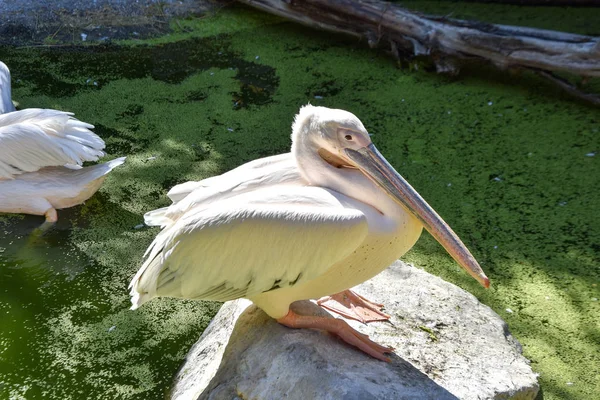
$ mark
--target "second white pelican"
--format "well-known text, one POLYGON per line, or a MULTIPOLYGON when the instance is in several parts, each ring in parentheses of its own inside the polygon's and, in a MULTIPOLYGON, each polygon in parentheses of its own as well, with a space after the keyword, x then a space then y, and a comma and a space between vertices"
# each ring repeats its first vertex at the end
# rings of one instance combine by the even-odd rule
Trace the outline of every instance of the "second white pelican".
POLYGON ((253 161, 218 177, 176 186, 169 194, 175 204, 146 214, 147 223, 164 227, 146 251, 146 260, 130 284, 133 309, 157 296, 226 301, 242 297, 248 298, 283 325, 294 328, 313 328, 327 330, 374 357, 383 360, 391 349, 379 345, 353 329, 344 320, 294 314, 289 307, 293 301, 319 298, 346 290, 375 276, 412 247, 425 227, 467 271, 486 288, 490 283, 474 258, 450 227, 393 168, 377 150, 360 120, 348 111, 309 106, 301 108, 293 125, 291 153, 253 161))
POLYGON ((104 141, 90 130, 93 126, 73 118, 71 113, 55 110, 32 108, 16 111, 11 98, 10 72, 4 62, 0 63, 0 213, 16 213, 44 215, 47 221, 40 227, 43 231, 59 219, 55 210, 81 204, 97 191, 108 173, 125 161, 125 156, 102 164, 82 168, 83 161, 96 161, 104 155, 104 141))

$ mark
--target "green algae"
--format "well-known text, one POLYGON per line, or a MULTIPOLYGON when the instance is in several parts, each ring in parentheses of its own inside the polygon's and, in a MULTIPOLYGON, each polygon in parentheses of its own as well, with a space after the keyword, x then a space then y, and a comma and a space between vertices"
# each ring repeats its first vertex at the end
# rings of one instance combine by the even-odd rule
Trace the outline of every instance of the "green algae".
POLYGON ((251 8, 250 7, 222 8, 209 12, 201 18, 180 18, 172 19, 169 24, 171 31, 170 33, 162 36, 149 38, 117 40, 116 42, 123 45, 137 45, 143 43, 157 45, 175 42, 192 38, 198 38, 215 37, 225 34, 230 35, 255 30, 268 25, 281 23, 284 19, 267 13, 263 13, 251 8), (239 12, 240 8, 245 12, 239 12))
POLYGON ((300 105, 308 103, 347 109, 361 117, 379 149, 452 226, 472 250, 492 280, 492 290, 484 290, 463 273, 428 234, 403 258, 470 291, 505 318, 540 377, 544 399, 584 399, 598 397, 600 355, 598 267, 599 218, 597 214, 600 122, 597 110, 571 99, 533 75, 510 76, 490 69, 471 70, 457 78, 398 69, 393 61, 353 40, 315 32, 243 9, 224 10, 209 18, 185 21, 185 31, 130 47, 109 46, 59 49, 0 49, 0 58, 11 67, 16 84, 13 95, 23 107, 52 107, 76 112, 77 117, 94 124, 106 140, 109 157, 129 156, 126 164, 112 172, 102 188, 87 204, 59 212, 59 226, 39 243, 29 243, 27 235, 40 218, 13 216, 0 219, 0 308, 8 313, 0 327, 0 394, 20 398, 161 398, 168 388, 174 372, 215 311, 216 304, 163 299, 151 302, 135 312, 128 310, 127 285, 157 230, 141 227, 143 212, 168 204, 165 193, 172 185, 221 173, 251 159, 288 151, 291 120, 300 105))
POLYGON ((432 329, 426 326, 418 326, 419 329, 427 333, 430 339, 435 342, 436 341, 438 341, 438 337, 437 337, 432 329))
POLYGON ((491 23, 508 25, 523 26, 596 36, 600 34, 600 28, 597 22, 600 18, 600 9, 593 7, 573 7, 559 6, 549 7, 475 3, 453 0, 440 0, 436 1, 420 0, 393 1, 408 9, 421 12, 426 14, 447 16, 451 18, 469 20, 476 20, 491 23))

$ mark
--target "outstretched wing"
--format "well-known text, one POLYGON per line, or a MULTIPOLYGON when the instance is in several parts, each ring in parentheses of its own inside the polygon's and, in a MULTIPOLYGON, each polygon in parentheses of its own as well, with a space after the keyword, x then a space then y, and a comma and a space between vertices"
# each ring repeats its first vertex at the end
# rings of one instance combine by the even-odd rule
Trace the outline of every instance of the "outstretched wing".
POLYGON ((274 187, 240 195, 225 201, 189 211, 174 224, 159 233, 147 252, 147 259, 130 284, 134 309, 154 296, 164 296, 225 301, 241 297, 250 297, 266 291, 308 281, 324 273, 333 265, 346 257, 359 247, 368 233, 366 217, 358 210, 344 207, 338 199, 339 194, 317 187, 274 187))
POLYGON ((16 175, 27 172, 32 172, 44 167, 53 166, 61 166, 67 164, 81 165, 85 161, 95 161, 103 155, 104 141, 90 130, 93 126, 73 118, 70 113, 55 110, 39 109, 28 109, 0 115, 0 179, 5 178, 12 179, 16 175))

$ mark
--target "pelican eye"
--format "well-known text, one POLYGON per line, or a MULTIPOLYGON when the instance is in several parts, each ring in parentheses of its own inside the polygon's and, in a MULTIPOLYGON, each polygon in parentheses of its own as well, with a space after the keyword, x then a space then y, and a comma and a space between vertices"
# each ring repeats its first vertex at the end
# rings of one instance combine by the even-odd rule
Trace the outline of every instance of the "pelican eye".
POLYGON ((347 133, 344 137, 345 139, 349 141, 353 140, 353 139, 352 135, 348 134, 347 133))

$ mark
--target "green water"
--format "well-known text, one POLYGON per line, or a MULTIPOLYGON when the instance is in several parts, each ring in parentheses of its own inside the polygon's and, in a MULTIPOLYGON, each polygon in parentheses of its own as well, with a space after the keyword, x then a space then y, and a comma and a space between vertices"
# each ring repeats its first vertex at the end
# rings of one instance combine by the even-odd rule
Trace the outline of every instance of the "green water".
MULTIPOLYGON (((462 237, 492 279, 493 289, 485 291, 464 273, 428 235, 404 258, 468 290, 504 317, 539 376, 544 399, 588 399, 598 397, 600 354, 599 260, 600 218, 597 212, 600 195, 600 110, 572 99, 532 74, 508 75, 489 69, 467 69, 459 78, 446 78, 423 70, 399 69, 394 61, 356 41, 312 31, 243 9, 233 9, 199 20, 179 21, 188 30, 134 45, 13 49, 0 47, 0 58, 13 70, 14 96, 22 108, 45 107, 73 111, 82 120, 92 123, 107 143, 108 157, 128 156, 126 164, 112 172, 99 192, 82 206, 60 211, 58 227, 34 242, 28 234, 43 221, 38 217, 0 216, 0 398, 103 399, 163 399, 182 360, 218 308, 217 304, 161 299, 130 312, 127 286, 157 230, 140 226, 145 211, 168 204, 165 192, 175 184, 221 173, 251 159, 288 151, 290 128, 294 113, 306 102, 351 110, 362 119, 380 150, 462 237)), ((574 31, 590 29, 577 13, 574 31)), ((542 26, 552 17, 567 25, 564 18, 542 12, 542 26)), ((596 79, 587 88, 600 92, 600 85, 596 79)))

